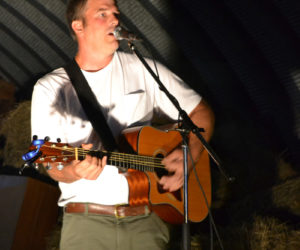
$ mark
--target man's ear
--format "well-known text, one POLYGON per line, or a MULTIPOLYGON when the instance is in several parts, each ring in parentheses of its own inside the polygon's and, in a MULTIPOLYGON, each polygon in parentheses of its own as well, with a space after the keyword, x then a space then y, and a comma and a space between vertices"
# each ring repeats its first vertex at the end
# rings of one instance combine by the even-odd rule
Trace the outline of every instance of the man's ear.
POLYGON ((77 37, 78 36, 83 32, 83 24, 82 20, 74 20, 73 22, 72 20, 72 25, 71 25, 73 30, 77 37))

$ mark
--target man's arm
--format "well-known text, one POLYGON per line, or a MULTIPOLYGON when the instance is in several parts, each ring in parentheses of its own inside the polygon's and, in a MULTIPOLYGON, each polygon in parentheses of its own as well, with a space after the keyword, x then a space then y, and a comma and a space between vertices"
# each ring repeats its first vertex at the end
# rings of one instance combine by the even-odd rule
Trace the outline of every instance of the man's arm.
MULTIPOLYGON (((172 192, 182 187, 184 182, 183 155, 181 148, 177 148, 167 156, 162 161, 166 168, 170 172, 174 172, 174 174, 170 176, 163 176, 159 182, 165 190, 172 192)), ((203 137, 207 142, 211 137, 213 132, 214 124, 214 115, 211 109, 205 101, 201 99, 201 101, 193 110, 189 115, 189 116, 196 126, 205 130, 205 132, 201 132, 203 137)), ((202 152, 204 148, 201 142, 195 134, 190 133, 189 140, 189 149, 191 153, 194 162, 198 161, 202 152)), ((192 162, 189 158, 189 172, 192 167, 192 162)))

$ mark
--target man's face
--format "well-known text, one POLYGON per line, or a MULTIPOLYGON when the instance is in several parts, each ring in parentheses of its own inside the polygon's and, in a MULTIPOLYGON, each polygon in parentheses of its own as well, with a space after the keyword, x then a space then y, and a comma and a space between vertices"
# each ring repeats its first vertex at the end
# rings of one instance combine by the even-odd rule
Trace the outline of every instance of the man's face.
POLYGON ((82 45, 87 46, 91 49, 96 53, 112 54, 118 47, 119 45, 118 41, 114 38, 113 32, 115 28, 118 24, 118 20, 117 16, 119 13, 114 0, 88 0, 85 10, 84 19, 85 19, 83 27, 82 38, 84 38, 79 41, 85 44, 82 45))

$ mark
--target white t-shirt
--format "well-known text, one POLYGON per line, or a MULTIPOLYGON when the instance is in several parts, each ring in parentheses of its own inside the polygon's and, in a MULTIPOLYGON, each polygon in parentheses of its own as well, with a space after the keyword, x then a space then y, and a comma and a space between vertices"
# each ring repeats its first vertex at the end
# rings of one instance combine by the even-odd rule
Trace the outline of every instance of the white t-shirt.
MULTIPOLYGON (((155 81, 135 55, 116 51, 111 62, 104 68, 96 72, 90 72, 82 71, 101 106, 104 115, 111 130, 116 138, 125 128, 143 125, 150 125, 153 117, 166 116, 173 120, 178 120, 178 111, 160 89, 155 81)), ((63 142, 78 148, 82 143, 93 143, 95 149, 101 149, 101 143, 86 116, 81 106, 67 74, 63 68, 59 68, 41 78, 36 84, 33 92, 31 117, 32 135, 37 135, 40 140, 49 135, 51 141, 55 142, 58 137, 63 142)), ((128 203, 128 186, 126 178, 120 174, 115 166, 107 165, 96 180, 81 179, 72 183, 58 183, 62 193, 58 204, 62 206, 69 202, 89 202, 108 205, 128 203)), ((200 101, 201 97, 187 86, 182 80, 160 64, 157 64, 160 79, 171 94, 175 96, 184 110, 189 114, 200 101)), ((154 69, 153 61, 148 60, 149 65, 154 69)))

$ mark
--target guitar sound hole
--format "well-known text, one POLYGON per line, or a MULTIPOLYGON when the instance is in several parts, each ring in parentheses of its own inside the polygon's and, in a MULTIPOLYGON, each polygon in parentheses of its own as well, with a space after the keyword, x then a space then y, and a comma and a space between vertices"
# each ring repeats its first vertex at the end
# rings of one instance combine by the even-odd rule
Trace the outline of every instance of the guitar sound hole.
MULTIPOLYGON (((155 168, 155 172, 156 174, 159 178, 159 180, 162 176, 167 175, 168 175, 168 171, 166 169, 162 168, 155 168)), ((159 155, 156 155, 156 157, 161 158, 165 157, 161 154, 157 154, 159 155)))

